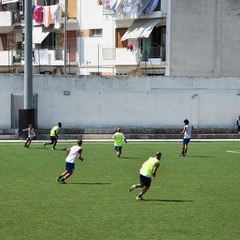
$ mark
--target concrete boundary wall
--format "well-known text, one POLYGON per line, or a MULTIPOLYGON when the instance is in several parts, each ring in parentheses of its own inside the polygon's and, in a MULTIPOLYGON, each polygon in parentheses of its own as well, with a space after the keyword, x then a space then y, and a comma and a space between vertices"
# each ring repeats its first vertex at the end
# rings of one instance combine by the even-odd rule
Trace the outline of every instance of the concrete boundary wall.
MULTIPOLYGON (((60 121, 63 123, 63 128, 114 128, 118 126, 125 128, 182 128, 184 118, 188 118, 192 124, 199 128, 227 128, 231 129, 236 128, 236 121, 240 113, 240 78, 212 78, 190 77, 118 77, 82 76, 34 75, 33 84, 33 91, 38 97, 38 107, 37 112, 39 128, 48 128, 60 121)), ((0 129, 11 128, 11 94, 19 95, 23 94, 23 75, 14 75, 2 74, 0 78, 0 129)))

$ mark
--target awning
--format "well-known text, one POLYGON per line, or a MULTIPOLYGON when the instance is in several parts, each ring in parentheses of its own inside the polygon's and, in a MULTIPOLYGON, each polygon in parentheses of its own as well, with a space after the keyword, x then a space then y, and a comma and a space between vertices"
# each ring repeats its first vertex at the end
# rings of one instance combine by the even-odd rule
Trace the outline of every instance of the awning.
POLYGON ((5 34, 10 32, 13 31, 14 25, 10 26, 8 26, 2 27, 1 25, 0 29, 0 33, 2 34, 5 34))
POLYGON ((161 20, 160 18, 153 18, 151 19, 140 19, 134 20, 133 24, 129 27, 125 34, 122 36, 121 41, 125 41, 127 39, 133 39, 144 38, 148 38, 151 33, 153 29, 161 20))
POLYGON ((32 43, 35 44, 41 44, 43 40, 47 37, 50 32, 49 31, 43 32, 43 31, 42 27, 33 27, 32 34, 32 43))
POLYGON ((1 2, 0 0, 1 4, 3 4, 14 3, 20 1, 18 0, 2 0, 1 2))

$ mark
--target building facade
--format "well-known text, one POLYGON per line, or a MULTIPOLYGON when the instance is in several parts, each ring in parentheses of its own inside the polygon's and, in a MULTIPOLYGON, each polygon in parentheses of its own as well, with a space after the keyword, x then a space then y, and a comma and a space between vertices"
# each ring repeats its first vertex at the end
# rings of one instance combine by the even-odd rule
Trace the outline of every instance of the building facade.
MULTIPOLYGON (((33 0, 33 69, 36 74, 43 73, 89 75, 98 75, 111 76, 116 75, 149 76, 154 75, 177 76, 202 76, 206 77, 227 76, 236 77, 240 76, 240 70, 238 66, 240 50, 239 42, 240 34, 240 2, 236 0, 103 0, 33 0), (57 5, 57 13, 53 12, 57 5), (38 19, 42 13, 42 21, 38 19), (35 12, 40 7, 39 12, 35 12), (50 15, 46 12, 50 10, 50 15)), ((22 73, 24 62, 24 16, 24 0, 0 0, 0 72, 11 72, 22 73)))
MULTIPOLYGON (((165 69, 166 19, 166 0, 148 1, 114 1, 106 0, 102 1, 64 0, 33 0, 33 30, 32 34, 33 42, 33 68, 35 73, 54 73, 59 74, 63 73, 64 60, 66 61, 67 69, 67 73, 83 75, 112 75, 159 74, 164 75, 165 69), (60 21, 60 25, 56 28, 56 19, 52 19, 49 25, 46 25, 46 12, 49 7, 52 8, 59 4, 59 9, 62 13, 62 17, 60 21), (35 12, 40 6, 42 10, 42 22, 35 17, 35 12), (143 28, 138 32, 133 30, 139 27, 143 28), (64 57, 64 50, 66 54, 66 60, 64 57), (64 41, 67 42, 64 49, 64 41), (130 30, 129 34, 124 34, 130 30), (65 2, 67 3, 66 9, 65 2)), ((27 1, 17 0, 1 0, 0 11, 0 57, 0 72, 14 72, 19 73, 23 72, 24 58, 24 3, 27 1)))
POLYGON ((80 2, 80 14, 82 34, 79 39, 79 44, 82 48, 79 55, 81 66, 81 74, 118 75, 124 75, 165 74, 165 58, 166 30, 167 0, 157 1, 97 1, 90 1, 87 3, 82 0, 80 2))
MULTIPOLYGON (((32 0, 33 29, 32 34, 33 54, 32 52, 33 68, 35 74, 44 73, 49 73, 62 74, 63 72, 64 61, 66 61, 69 72, 70 72, 71 67, 75 68, 78 66, 77 59, 77 32, 79 32, 79 20, 77 20, 77 1, 67 0, 68 5, 65 11, 65 0, 32 0), (66 40, 66 59, 64 59, 65 54, 65 42, 66 40), (65 13, 67 9, 67 15, 65 13)), ((24 69, 24 48, 25 44, 24 37, 25 28, 24 13, 24 4, 28 2, 24 0, 2 0, 0 6, 0 72, 19 73, 23 73, 24 69)), ((76 72, 76 68, 72 71, 76 72)))
POLYGON ((225 76, 240 77, 240 71, 239 64, 240 46, 239 42, 240 38, 240 1, 236 0, 171 0, 170 2, 168 14, 170 39, 167 51, 169 51, 168 66, 167 74, 171 76, 201 76, 212 77, 225 76))

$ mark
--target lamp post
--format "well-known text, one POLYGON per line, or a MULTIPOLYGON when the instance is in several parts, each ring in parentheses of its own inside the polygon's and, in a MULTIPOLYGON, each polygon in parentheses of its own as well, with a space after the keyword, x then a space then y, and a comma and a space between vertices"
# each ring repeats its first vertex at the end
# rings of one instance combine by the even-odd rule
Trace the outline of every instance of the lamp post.
POLYGON ((32 108, 33 93, 32 74, 32 1, 25 1, 25 7, 24 5, 25 15, 25 40, 24 53, 25 57, 24 62, 25 60, 24 69, 24 109, 28 109, 32 108))
POLYGON ((32 1, 25 0, 24 3, 25 28, 25 32, 24 57, 25 64, 24 65, 24 82, 23 101, 24 109, 19 109, 19 138, 24 140, 27 136, 22 134, 22 129, 27 127, 30 123, 34 125, 36 128, 35 124, 36 122, 35 109, 33 109, 33 91, 32 70, 32 1))

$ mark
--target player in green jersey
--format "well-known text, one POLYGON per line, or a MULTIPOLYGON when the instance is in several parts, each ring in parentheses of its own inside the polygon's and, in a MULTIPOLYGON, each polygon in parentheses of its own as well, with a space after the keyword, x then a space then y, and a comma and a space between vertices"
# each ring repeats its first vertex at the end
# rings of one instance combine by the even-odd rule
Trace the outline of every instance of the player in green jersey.
POLYGON ((136 198, 136 200, 143 200, 142 196, 147 192, 150 187, 151 183, 151 178, 156 176, 157 169, 158 169, 160 165, 159 161, 161 158, 161 152, 157 152, 155 156, 156 157, 151 157, 146 161, 142 164, 142 166, 140 170, 140 182, 139 184, 135 184, 130 188, 130 192, 137 188, 142 188, 142 190, 138 195, 136 198))

